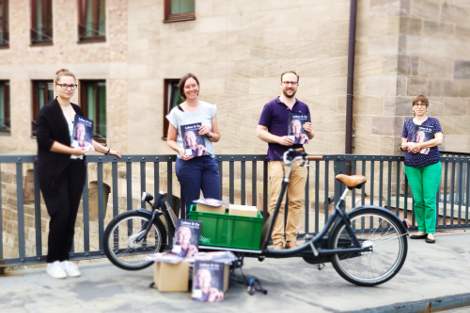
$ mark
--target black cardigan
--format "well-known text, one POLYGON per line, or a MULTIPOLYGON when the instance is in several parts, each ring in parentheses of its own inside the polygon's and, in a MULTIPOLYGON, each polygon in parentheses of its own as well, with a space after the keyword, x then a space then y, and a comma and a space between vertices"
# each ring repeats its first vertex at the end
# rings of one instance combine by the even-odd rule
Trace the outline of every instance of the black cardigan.
MULTIPOLYGON (((36 119, 37 125, 37 130, 36 137, 38 145, 38 159, 37 163, 38 167, 38 174, 40 186, 43 192, 53 192, 55 189, 55 181, 60 175, 72 159, 70 154, 59 153, 50 151, 53 144, 56 141, 67 146, 71 146, 71 141, 68 124, 57 100, 58 99, 54 99, 43 107, 38 114, 36 119)), ((79 106, 72 103, 72 106, 76 114, 83 116, 83 113, 79 106)))

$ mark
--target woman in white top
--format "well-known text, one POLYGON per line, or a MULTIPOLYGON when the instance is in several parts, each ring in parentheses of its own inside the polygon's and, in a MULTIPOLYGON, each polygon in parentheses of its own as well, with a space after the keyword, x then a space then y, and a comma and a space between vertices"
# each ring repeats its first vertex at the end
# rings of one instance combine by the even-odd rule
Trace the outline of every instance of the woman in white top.
POLYGON ((205 198, 221 199, 220 179, 217 159, 215 156, 212 143, 220 141, 220 135, 216 117, 216 106, 198 99, 199 91, 199 82, 195 75, 190 73, 182 77, 178 85, 180 94, 185 101, 180 105, 174 108, 167 116, 169 123, 167 139, 168 145, 177 152, 177 158, 175 167, 177 176, 180 183, 185 205, 185 215, 181 216, 186 219, 189 215, 189 209, 194 200, 199 200, 201 189, 205 198), (203 156, 193 156, 193 153, 185 149, 185 143, 183 142, 185 129, 189 129, 193 130, 197 126, 197 135, 199 138, 199 143, 205 145, 205 152, 203 156))

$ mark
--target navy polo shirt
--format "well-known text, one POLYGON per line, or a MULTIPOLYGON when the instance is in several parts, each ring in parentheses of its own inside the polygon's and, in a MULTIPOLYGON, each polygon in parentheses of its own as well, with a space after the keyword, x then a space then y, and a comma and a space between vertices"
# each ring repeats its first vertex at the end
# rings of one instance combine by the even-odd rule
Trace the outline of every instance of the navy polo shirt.
MULTIPOLYGON (((296 113, 308 115, 308 122, 311 122, 310 114, 308 106, 304 103, 296 99, 295 103, 291 111, 286 105, 280 101, 279 97, 265 104, 259 120, 259 125, 265 126, 271 134, 279 136, 288 136, 288 121, 289 113, 296 113)), ((268 143, 268 148, 267 157, 268 161, 280 161, 284 152, 290 148, 294 148, 296 149, 304 146, 300 144, 295 144, 291 146, 285 146, 275 143, 268 143)))

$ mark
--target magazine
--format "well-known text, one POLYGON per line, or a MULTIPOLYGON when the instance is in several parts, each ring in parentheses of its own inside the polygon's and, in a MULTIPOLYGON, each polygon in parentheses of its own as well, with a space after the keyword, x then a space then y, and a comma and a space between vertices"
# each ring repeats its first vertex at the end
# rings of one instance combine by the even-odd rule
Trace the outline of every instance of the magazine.
POLYGON ((230 204, 230 202, 228 202, 216 199, 210 198, 201 199, 203 198, 193 201, 194 203, 199 204, 207 205, 213 207, 217 207, 230 204))
POLYGON ((209 261, 196 261, 194 265, 193 278, 192 298, 198 301, 219 302, 223 300, 224 295, 223 288, 225 264, 209 261))
POLYGON ((214 251, 210 252, 200 252, 193 257, 194 261, 212 261, 225 264, 230 264, 234 262, 238 259, 231 251, 214 251))
POLYGON ((186 155, 194 157, 203 156, 207 154, 207 149, 206 151, 204 136, 199 135, 198 131, 202 124, 203 123, 195 123, 191 124, 182 125, 181 128, 182 139, 185 152, 186 155))
POLYGON ((300 114, 290 113, 288 119, 288 135, 294 142, 294 144, 307 144, 309 140, 307 131, 303 128, 303 124, 308 121, 308 115, 306 114, 300 114))
POLYGON ((150 255, 145 257, 144 259, 150 261, 160 262, 173 264, 177 264, 183 261, 185 259, 181 257, 171 253, 154 253, 150 255))
MULTIPOLYGON (((434 138, 434 130, 432 126, 429 126, 415 125, 414 132, 411 142, 413 142, 420 143, 425 142, 434 138)), ((420 154, 428 154, 430 150, 430 148, 424 148, 419 151, 420 154)))
POLYGON ((175 235, 172 249, 172 253, 178 256, 182 257, 189 258, 193 257, 197 252, 198 254, 199 241, 201 233, 201 227, 202 223, 201 221, 197 221, 185 219, 177 219, 176 226, 175 235))
POLYGON ((94 151, 94 148, 92 144, 93 121, 77 114, 76 113, 73 124, 74 125, 73 129, 71 146, 72 148, 81 147, 85 148, 85 151, 94 151))

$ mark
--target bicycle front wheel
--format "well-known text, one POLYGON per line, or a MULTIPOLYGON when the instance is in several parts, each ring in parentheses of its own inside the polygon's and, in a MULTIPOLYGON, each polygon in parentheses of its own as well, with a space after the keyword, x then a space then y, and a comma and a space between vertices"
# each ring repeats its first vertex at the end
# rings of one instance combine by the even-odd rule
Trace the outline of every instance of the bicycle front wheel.
POLYGON ((151 216, 137 211, 129 211, 116 216, 108 225, 104 233, 104 251, 109 260, 115 265, 126 270, 139 270, 149 266, 154 262, 144 259, 149 255, 163 250, 166 239, 166 230, 158 217, 152 225, 149 231, 143 239, 138 242, 137 237, 145 231, 150 222, 151 216))
MULTIPOLYGON (((342 253, 332 256, 330 260, 338 274, 348 281, 357 285, 364 286, 374 286, 388 281, 398 273, 404 263, 407 253, 407 242, 406 233, 396 219, 388 213, 372 208, 364 208, 349 214, 349 216, 354 234, 358 239, 362 247, 372 247, 372 251, 356 253, 342 253)), ((355 247, 351 235, 346 229, 345 223, 341 220, 332 231, 330 246, 334 249, 341 249, 355 247)))

